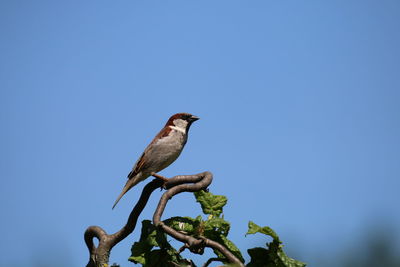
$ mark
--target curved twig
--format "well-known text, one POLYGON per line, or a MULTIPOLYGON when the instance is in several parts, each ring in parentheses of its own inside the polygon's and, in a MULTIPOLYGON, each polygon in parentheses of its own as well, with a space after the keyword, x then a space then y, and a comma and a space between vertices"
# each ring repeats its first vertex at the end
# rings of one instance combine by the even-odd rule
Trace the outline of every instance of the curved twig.
POLYGON ((100 226, 89 226, 85 232, 84 238, 90 254, 89 262, 86 267, 102 267, 108 264, 110 252, 114 246, 128 236, 135 228, 139 216, 145 207, 150 196, 154 190, 163 186, 168 190, 162 196, 153 217, 153 221, 154 225, 158 226, 167 234, 184 243, 186 248, 188 248, 192 253, 203 254, 205 247, 209 247, 217 250, 221 252, 229 262, 235 263, 239 266, 244 266, 237 257, 236 257, 227 249, 219 243, 206 238, 197 239, 179 232, 165 225, 160 219, 169 199, 175 195, 182 192, 193 192, 205 189, 211 184, 212 176, 211 172, 204 172, 194 175, 181 175, 170 178, 164 185, 161 179, 154 179, 145 186, 137 203, 131 212, 126 224, 116 233, 109 235, 100 226), (100 241, 97 248, 93 241, 94 237, 100 241))
POLYGON ((84 234, 84 238, 87 246, 89 250, 90 256, 89 261, 86 267, 94 267, 105 266, 109 261, 109 255, 112 248, 118 243, 129 235, 134 230, 139 216, 145 207, 150 196, 154 190, 162 186, 162 181, 155 179, 145 186, 137 203, 131 212, 126 224, 117 232, 113 234, 109 235, 99 226, 92 226, 88 227, 84 234), (94 245, 93 240, 95 238, 99 239, 99 243, 97 247, 94 245))
POLYGON ((202 267, 207 267, 213 262, 217 261, 221 262, 226 259, 216 258, 209 258, 206 263, 204 263, 202 267))
POLYGON ((159 227, 166 233, 176 239, 184 243, 187 248, 193 253, 199 254, 203 254, 204 250, 204 247, 209 247, 217 250, 221 252, 229 262, 236 264, 238 266, 244 266, 243 263, 226 248, 217 242, 203 237, 198 239, 188 235, 181 233, 166 225, 161 221, 161 217, 165 209, 167 202, 175 195, 182 192, 193 192, 205 189, 212 183, 212 175, 209 171, 195 175, 187 176, 176 176, 170 179, 173 188, 169 182, 166 186, 167 190, 162 196, 153 217, 153 221, 154 225, 159 227), (178 180, 190 180, 195 184, 180 184, 178 180), (175 185, 175 180, 178 185, 175 185))

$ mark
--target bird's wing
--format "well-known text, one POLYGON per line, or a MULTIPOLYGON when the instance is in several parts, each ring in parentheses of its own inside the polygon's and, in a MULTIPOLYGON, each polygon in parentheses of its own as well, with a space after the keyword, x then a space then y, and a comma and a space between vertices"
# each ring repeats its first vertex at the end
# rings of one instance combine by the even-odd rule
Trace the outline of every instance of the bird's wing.
POLYGON ((135 164, 130 172, 127 177, 130 179, 136 175, 142 170, 149 166, 146 166, 146 162, 144 159, 145 154, 151 154, 156 149, 158 148, 154 147, 154 143, 158 140, 164 138, 173 130, 169 127, 166 128, 163 128, 154 138, 142 154, 141 156, 135 164))
POLYGON ((138 174, 143 167, 145 163, 144 158, 144 154, 145 156, 146 151, 145 151, 138 160, 135 164, 131 171, 130 172, 127 177, 129 179, 133 178, 134 176, 138 174))

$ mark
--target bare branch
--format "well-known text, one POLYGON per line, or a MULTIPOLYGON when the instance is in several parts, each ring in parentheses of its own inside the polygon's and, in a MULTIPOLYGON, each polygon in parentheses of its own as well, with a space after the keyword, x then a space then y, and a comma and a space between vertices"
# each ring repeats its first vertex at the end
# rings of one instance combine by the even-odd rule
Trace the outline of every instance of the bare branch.
POLYGON ((216 258, 209 258, 205 264, 204 263, 203 267, 208 267, 209 265, 210 264, 215 261, 220 261, 220 262, 225 260, 226 259, 216 258))
POLYGON ((159 179, 155 179, 150 182, 144 187, 139 200, 131 212, 126 224, 117 232, 109 236, 101 227, 97 226, 92 226, 88 227, 84 234, 84 238, 90 254, 89 263, 88 261, 87 267, 98 267, 103 266, 109 262, 109 255, 112 248, 118 243, 132 233, 135 228, 138 218, 140 214, 143 210, 150 196, 154 190, 160 187, 163 183, 159 179), (93 238, 97 238, 99 242, 98 246, 96 247, 93 242, 93 238))

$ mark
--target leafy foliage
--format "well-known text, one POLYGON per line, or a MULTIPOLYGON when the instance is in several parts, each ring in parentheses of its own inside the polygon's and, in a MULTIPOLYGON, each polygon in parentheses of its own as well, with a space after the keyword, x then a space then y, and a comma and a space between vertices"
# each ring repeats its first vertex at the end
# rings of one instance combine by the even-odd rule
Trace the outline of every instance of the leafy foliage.
POLYGON ((303 267, 307 265, 302 262, 293 259, 287 256, 284 252, 282 243, 279 238, 277 234, 269 227, 261 227, 251 221, 250 221, 248 225, 248 231, 246 235, 250 234, 261 233, 269 236, 273 238, 272 242, 266 244, 268 249, 258 247, 252 249, 248 249, 248 252, 251 258, 251 260, 247 267, 303 267))
POLYGON ((246 234, 246 235, 251 234, 260 233, 271 236, 273 239, 278 241, 279 243, 280 241, 278 235, 269 227, 268 226, 262 227, 258 226, 258 225, 251 221, 249 221, 248 226, 248 231, 246 234))
POLYGON ((227 198, 225 196, 219 195, 213 195, 212 193, 202 190, 198 192, 194 192, 195 197, 196 201, 200 203, 204 214, 208 214, 216 216, 219 216, 223 211, 223 206, 225 206, 227 202, 227 198))
MULTIPOLYGON (((230 230, 230 223, 223 218, 223 208, 227 202, 227 197, 220 195, 214 195, 210 192, 200 191, 194 193, 196 201, 200 203, 203 213, 208 216, 206 220, 200 215, 195 218, 187 217, 174 217, 164 220, 164 223, 175 230, 197 238, 204 237, 216 241, 224 246, 241 261, 245 262, 240 251, 234 243, 227 238, 230 230)), ((129 260, 135 263, 139 263, 146 267, 177 266, 195 266, 194 263, 181 257, 177 250, 171 246, 167 240, 166 234, 158 229, 148 220, 142 221, 142 229, 139 242, 134 243, 131 250, 132 254, 129 260)), ((252 267, 304 267, 306 264, 288 257, 283 251, 281 242, 277 234, 269 227, 261 227, 250 221, 248 230, 246 235, 260 233, 270 236, 273 240, 267 244, 267 248, 257 248, 247 249, 252 260, 245 266, 252 267)), ((213 250, 217 257, 228 266, 234 266, 227 263, 224 257, 218 250, 213 250)))
MULTIPOLYGON (((227 202, 227 197, 220 195, 214 195, 211 193, 202 190, 198 192, 193 192, 197 202, 199 202, 202 208, 204 214, 208 214, 210 215, 207 220, 203 222, 201 232, 202 230, 202 236, 218 242, 223 245, 233 254, 240 260, 244 262, 243 256, 240 251, 232 241, 227 238, 230 228, 230 223, 226 221, 221 217, 218 217, 223 213, 223 208, 227 202)), ((219 251, 215 250, 213 251, 218 257, 223 259, 224 257, 219 251)))
POLYGON ((202 220, 201 216, 199 216, 194 219, 190 217, 172 217, 164 221, 165 224, 170 227, 177 231, 185 232, 186 234, 197 237, 202 235, 202 231, 204 223, 202 220))
POLYGON ((142 223, 142 227, 141 236, 139 242, 135 242, 131 250, 131 256, 129 260, 135 263, 140 263, 143 267, 148 267, 177 266, 174 263, 180 266, 191 266, 189 261, 182 258, 179 254, 169 243, 166 238, 166 234, 159 230, 148 220, 144 220, 142 223), (157 246, 160 249, 152 249, 157 246))

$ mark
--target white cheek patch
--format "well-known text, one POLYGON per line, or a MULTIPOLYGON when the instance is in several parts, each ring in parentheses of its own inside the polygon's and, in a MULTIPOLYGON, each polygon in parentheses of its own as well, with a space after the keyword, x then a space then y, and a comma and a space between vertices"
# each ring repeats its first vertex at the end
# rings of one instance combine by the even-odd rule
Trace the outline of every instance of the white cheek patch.
POLYGON ((186 130, 183 128, 175 126, 168 126, 172 129, 178 131, 184 134, 186 133, 186 130))
POLYGON ((179 119, 175 119, 173 122, 174 126, 184 129, 187 127, 188 122, 185 120, 179 119))
POLYGON ((180 119, 176 119, 172 122, 175 124, 170 126, 171 128, 184 134, 186 134, 186 128, 188 124, 189 123, 185 120, 180 119))

